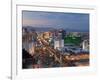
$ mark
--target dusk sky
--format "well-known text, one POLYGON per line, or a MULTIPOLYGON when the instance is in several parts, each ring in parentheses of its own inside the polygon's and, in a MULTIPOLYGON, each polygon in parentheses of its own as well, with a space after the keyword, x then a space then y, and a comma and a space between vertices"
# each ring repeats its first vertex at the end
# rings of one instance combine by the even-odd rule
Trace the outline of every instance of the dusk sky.
POLYGON ((47 27, 56 28, 73 29, 78 30, 89 31, 89 14, 77 13, 69 13, 65 12, 67 13, 55 12, 49 12, 35 11, 24 11, 22 12, 23 20, 22 18, 23 24, 23 26, 27 26, 38 27, 47 27))

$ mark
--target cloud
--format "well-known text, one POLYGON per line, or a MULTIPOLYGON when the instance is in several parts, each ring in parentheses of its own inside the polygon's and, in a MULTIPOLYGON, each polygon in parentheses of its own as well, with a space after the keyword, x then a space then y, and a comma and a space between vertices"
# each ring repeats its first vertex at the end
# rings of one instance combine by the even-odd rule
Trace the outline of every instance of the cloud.
POLYGON ((24 18, 22 22, 23 26, 32 26, 39 25, 37 26, 44 25, 54 25, 58 23, 57 20, 49 19, 26 19, 24 18))
POLYGON ((23 25, 23 26, 27 26, 40 27, 51 27, 60 28, 58 27, 66 28, 77 29, 84 30, 82 29, 86 30, 89 30, 89 14, 74 13, 67 13, 53 12, 44 12, 30 11, 32 12, 28 11, 24 11, 23 14, 23 23, 22 21, 23 25))
POLYGON ((35 25, 48 24, 48 21, 44 20, 40 20, 36 19, 38 20, 34 19, 36 20, 30 19, 23 19, 23 25, 27 25, 31 26, 35 25))

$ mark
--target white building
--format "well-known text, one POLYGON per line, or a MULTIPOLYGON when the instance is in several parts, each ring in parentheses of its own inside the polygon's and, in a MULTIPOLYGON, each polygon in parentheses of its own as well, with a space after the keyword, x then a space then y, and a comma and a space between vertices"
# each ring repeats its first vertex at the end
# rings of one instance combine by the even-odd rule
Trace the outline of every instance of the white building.
POLYGON ((62 39, 58 40, 54 40, 54 49, 57 49, 65 47, 64 46, 64 40, 62 39))
POLYGON ((35 50, 35 46, 33 42, 28 43, 30 42, 24 42, 22 46, 28 53, 29 51, 29 54, 33 55, 35 51, 34 48, 35 50))
POLYGON ((88 40, 84 40, 82 43, 82 49, 86 51, 89 51, 89 41, 88 40))

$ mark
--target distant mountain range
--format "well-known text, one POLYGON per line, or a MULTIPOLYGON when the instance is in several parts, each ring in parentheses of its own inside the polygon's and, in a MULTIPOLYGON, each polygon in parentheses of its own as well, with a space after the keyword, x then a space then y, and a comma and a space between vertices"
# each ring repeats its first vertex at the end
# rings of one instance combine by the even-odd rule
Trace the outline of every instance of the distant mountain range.
POLYGON ((33 31, 34 30, 38 32, 42 32, 55 30, 62 29, 66 31, 67 32, 90 32, 86 30, 75 29, 65 28, 59 28, 47 27, 37 27, 27 26, 23 26, 23 28, 27 28, 28 31, 33 31))

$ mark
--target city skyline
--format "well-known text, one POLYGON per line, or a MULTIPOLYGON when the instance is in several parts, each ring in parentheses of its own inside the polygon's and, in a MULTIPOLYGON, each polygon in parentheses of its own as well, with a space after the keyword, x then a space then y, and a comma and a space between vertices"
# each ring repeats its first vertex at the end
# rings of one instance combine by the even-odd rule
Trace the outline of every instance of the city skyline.
POLYGON ((52 12, 34 11, 23 11, 22 14, 22 52, 22 68, 25 69, 33 68, 33 69, 37 68, 41 68, 64 67, 74 67, 87 66, 91 65, 89 63, 90 59, 89 57, 90 53, 89 48, 90 47, 89 40, 89 14, 78 13, 52 12))
POLYGON ((48 28, 52 27, 50 28, 55 28, 55 29, 57 28, 60 29, 58 28, 69 29, 75 30, 78 31, 76 30, 80 31, 84 31, 89 32, 89 14, 77 13, 69 13, 65 12, 67 13, 63 12, 50 12, 36 11, 23 11, 22 14, 22 22, 23 20, 22 25, 25 26, 30 26, 39 28, 39 27, 43 28, 47 27, 48 28))

